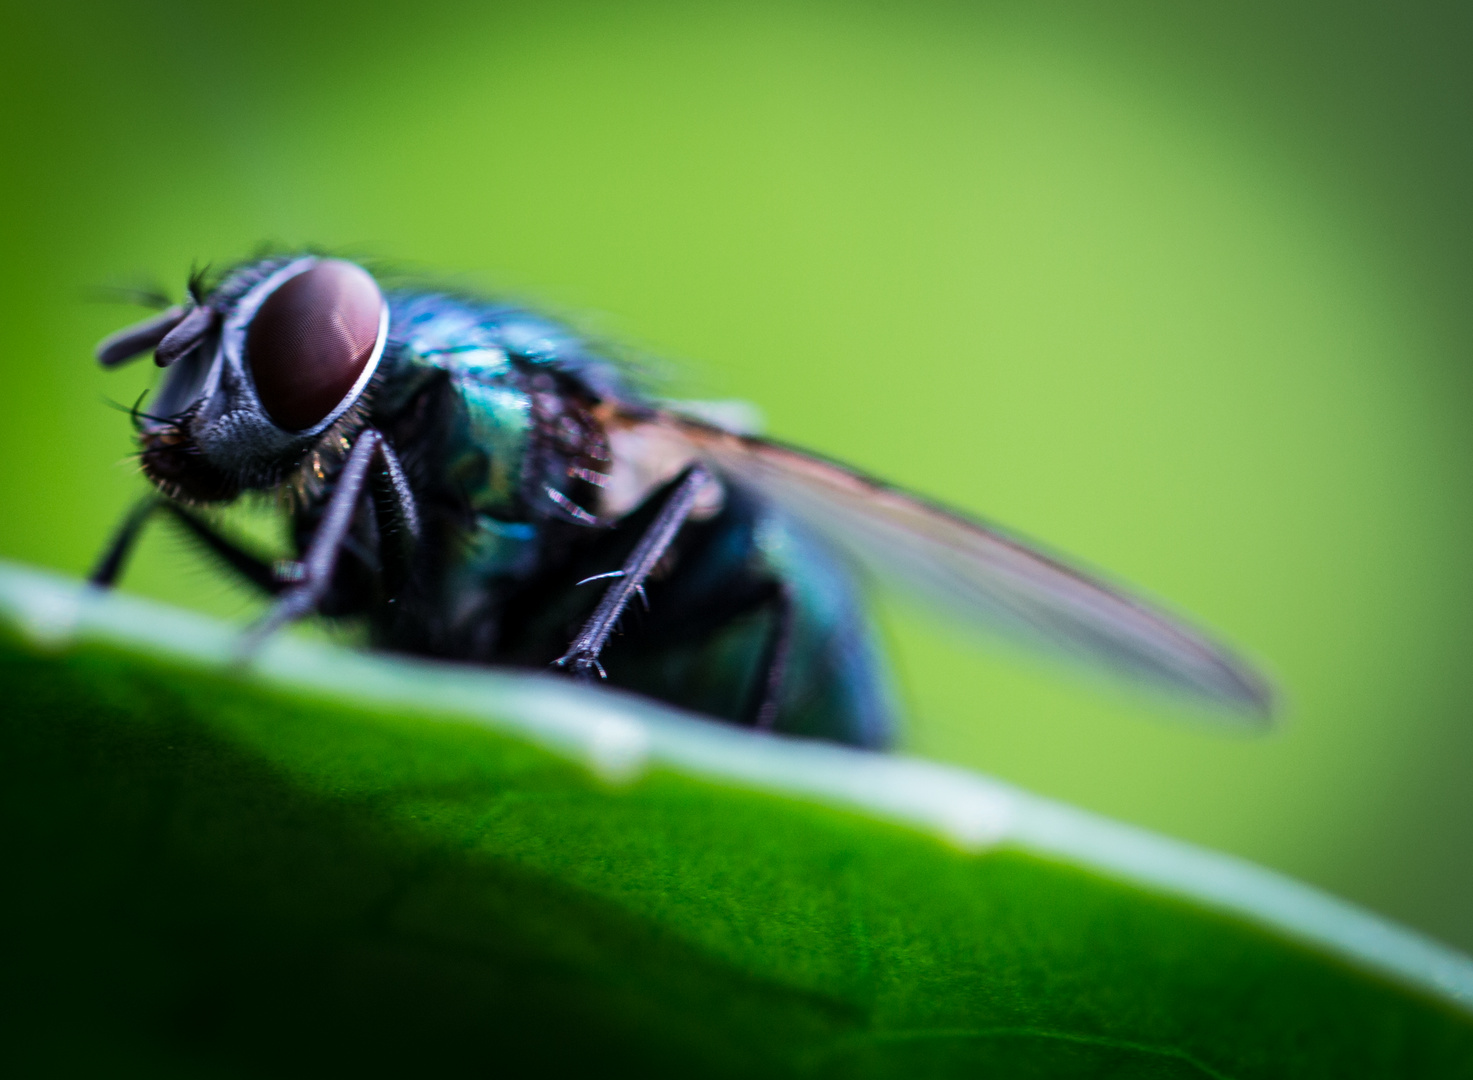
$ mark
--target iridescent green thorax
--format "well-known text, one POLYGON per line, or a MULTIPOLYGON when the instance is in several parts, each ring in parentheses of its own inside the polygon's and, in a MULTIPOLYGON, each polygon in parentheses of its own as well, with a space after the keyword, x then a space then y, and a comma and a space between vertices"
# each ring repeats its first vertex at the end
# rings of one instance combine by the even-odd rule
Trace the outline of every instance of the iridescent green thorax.
POLYGON ((544 526, 549 519, 592 525, 592 514, 580 517, 575 462, 578 446, 562 447, 542 429, 554 427, 554 436, 568 426, 563 417, 540 415, 537 403, 549 397, 540 384, 571 367, 606 385, 616 385, 617 376, 606 362, 585 353, 582 344, 564 328, 541 317, 513 307, 481 303, 439 294, 391 295, 390 351, 374 406, 376 415, 391 417, 410 406, 417 394, 433 381, 446 380, 451 408, 437 422, 435 474, 452 488, 473 520, 448 571, 452 588, 462 588, 491 577, 523 578, 533 572, 544 526))
POLYGON ((476 513, 509 518, 518 517, 522 468, 531 428, 531 400, 504 346, 495 340, 494 328, 469 319, 471 314, 457 305, 427 318, 410 319, 396 348, 393 382, 418 387, 430 373, 445 371, 463 407, 456 412, 457 430, 448 433, 452 457, 446 464, 476 513))

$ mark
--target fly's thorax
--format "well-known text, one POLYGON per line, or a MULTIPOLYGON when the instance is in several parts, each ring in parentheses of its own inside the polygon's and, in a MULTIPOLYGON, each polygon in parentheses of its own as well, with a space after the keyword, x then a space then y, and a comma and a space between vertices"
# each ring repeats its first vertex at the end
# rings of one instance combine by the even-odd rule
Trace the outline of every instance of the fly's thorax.
POLYGON ((540 568, 542 530, 534 523, 505 521, 485 514, 478 514, 474 528, 466 539, 460 562, 465 577, 472 581, 484 581, 488 579, 526 579, 540 568))
POLYGON ((451 415, 441 417, 438 432, 440 470, 445 480, 463 496, 471 513, 502 522, 558 521, 585 527, 599 527, 598 494, 607 479, 609 455, 602 423, 595 414, 597 395, 582 379, 578 343, 566 330, 517 308, 467 301, 448 294, 420 293, 391 296, 393 355, 377 408, 407 413, 430 371, 439 372, 455 404, 451 415))
POLYGON ((461 377, 455 384, 465 408, 465 443, 461 454, 473 508, 480 514, 507 517, 516 514, 522 492, 522 481, 532 435, 531 399, 527 394, 508 380, 461 377))
POLYGON ((324 479, 341 447, 362 425, 387 337, 390 311, 372 277, 360 267, 344 261, 305 256, 257 261, 233 272, 181 320, 178 331, 198 327, 195 338, 171 343, 172 333, 157 348, 158 359, 173 366, 148 415, 139 424, 142 469, 166 494, 194 502, 229 499, 243 490, 270 488, 292 481, 307 486, 324 479))
POLYGON ((553 373, 530 365, 524 376, 530 399, 530 437, 521 479, 524 499, 551 518, 590 528, 607 522, 599 513, 600 494, 607 487, 612 458, 607 433, 597 411, 597 402, 589 395, 557 378, 553 373))
POLYGON ((527 369, 513 361, 498 369, 487 365, 455 369, 450 380, 460 408, 445 468, 468 498, 472 511, 500 522, 554 520, 586 527, 599 526, 598 493, 607 481, 609 458, 606 436, 587 397, 559 383, 548 373, 527 369))

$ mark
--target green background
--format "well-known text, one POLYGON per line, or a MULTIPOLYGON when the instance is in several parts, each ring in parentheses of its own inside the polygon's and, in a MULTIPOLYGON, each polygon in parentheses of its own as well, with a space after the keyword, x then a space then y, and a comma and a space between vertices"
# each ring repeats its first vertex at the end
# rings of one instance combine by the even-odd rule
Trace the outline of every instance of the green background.
MULTIPOLYGON (((688 4, 59 3, 0 9, 0 304, 3 308, 0 555, 81 572, 140 483, 128 461, 128 423, 102 400, 132 401, 152 369, 103 374, 88 359, 94 340, 140 313, 95 299, 95 286, 181 282, 192 262, 231 261, 263 241, 327 245, 466 275, 674 361, 685 390, 758 402, 773 432, 1021 529, 1193 612, 1263 661, 1287 690, 1283 729, 1266 739, 1225 736, 1171 712, 991 651, 924 613, 888 603, 883 615, 908 704, 907 749, 978 768, 1055 797, 1261 861, 1473 949, 1473 698, 1469 351, 1471 15, 1442 5, 1090 3, 688 4)), ((238 616, 249 602, 163 531, 148 540, 129 588, 238 616)))

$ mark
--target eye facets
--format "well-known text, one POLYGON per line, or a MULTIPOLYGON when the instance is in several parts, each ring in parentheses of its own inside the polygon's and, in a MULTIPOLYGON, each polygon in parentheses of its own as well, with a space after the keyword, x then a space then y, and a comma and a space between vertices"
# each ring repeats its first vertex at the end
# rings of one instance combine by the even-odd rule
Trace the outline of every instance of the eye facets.
POLYGON ((323 421, 348 395, 369 362, 376 343, 384 300, 373 278, 360 267, 340 260, 324 260, 285 282, 268 297, 252 319, 246 336, 246 356, 260 401, 275 424, 288 431, 305 431, 323 421))

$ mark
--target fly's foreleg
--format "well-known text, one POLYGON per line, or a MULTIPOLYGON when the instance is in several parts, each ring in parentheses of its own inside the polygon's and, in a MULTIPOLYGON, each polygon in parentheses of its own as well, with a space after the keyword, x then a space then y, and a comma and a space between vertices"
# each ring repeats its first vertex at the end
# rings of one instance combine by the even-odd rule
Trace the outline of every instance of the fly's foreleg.
POLYGON ((172 503, 163 503, 162 508, 168 511, 217 557, 247 581, 274 597, 287 587, 276 573, 274 565, 248 552, 183 508, 172 503))
POLYGON ((100 588, 111 588, 121 574, 127 560, 149 518, 164 505, 162 499, 151 496, 139 502, 126 516, 88 578, 89 583, 100 588))
POLYGON ((381 433, 371 428, 361 434, 349 454, 321 520, 302 561, 285 565, 284 574, 289 580, 276 605, 245 635, 241 650, 248 655, 274 631, 315 611, 327 592, 358 507, 371 478, 370 473, 376 461, 383 467, 383 488, 393 500, 398 527, 408 533, 410 543, 419 536, 419 517, 400 463, 381 433))
POLYGON ((382 468, 370 471, 370 486, 378 529, 378 558, 385 589, 390 596, 398 594, 409 577, 421 530, 417 505, 400 461, 385 439, 379 446, 379 458, 382 468))
POLYGON ((89 582, 96 587, 111 588, 120 576, 126 561, 149 519, 157 512, 165 512, 171 515, 228 566, 252 584, 271 594, 276 594, 282 590, 271 565, 245 550, 181 506, 159 497, 150 497, 139 502, 125 519, 89 577, 89 582))
POLYGON ((700 491, 714 477, 700 464, 691 467, 671 492, 656 518, 643 535, 622 568, 607 575, 616 579, 605 593, 594 612, 563 656, 554 662, 555 666, 568 667, 579 680, 590 681, 595 672, 602 678, 605 674, 598 658, 626 608, 636 594, 643 596, 644 583, 655 566, 669 548, 696 504, 700 491))

